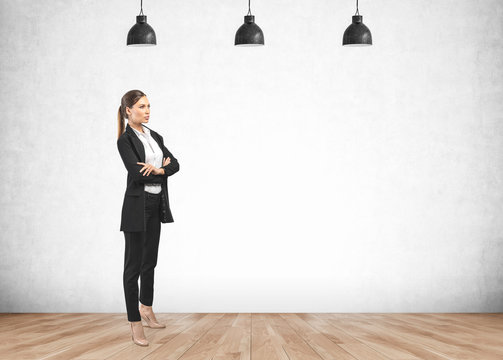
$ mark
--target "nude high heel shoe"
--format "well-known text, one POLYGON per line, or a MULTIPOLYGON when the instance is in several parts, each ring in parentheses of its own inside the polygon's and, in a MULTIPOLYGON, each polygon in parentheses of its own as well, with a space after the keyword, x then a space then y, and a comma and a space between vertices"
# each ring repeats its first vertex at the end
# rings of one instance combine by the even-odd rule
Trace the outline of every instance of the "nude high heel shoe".
POLYGON ((141 318, 147 323, 147 327, 153 328, 157 328, 157 329, 166 327, 166 325, 158 323, 156 319, 155 318, 155 314, 153 318, 150 318, 142 308, 140 306, 139 310, 141 318))
MULTIPOLYGON (((134 335, 135 335, 134 333, 133 326, 132 322, 130 322, 132 335, 132 339, 134 343, 140 346, 148 346, 149 344, 148 340, 146 338, 144 339, 136 339, 134 335)), ((143 333, 143 328, 141 328, 142 330, 143 333)))

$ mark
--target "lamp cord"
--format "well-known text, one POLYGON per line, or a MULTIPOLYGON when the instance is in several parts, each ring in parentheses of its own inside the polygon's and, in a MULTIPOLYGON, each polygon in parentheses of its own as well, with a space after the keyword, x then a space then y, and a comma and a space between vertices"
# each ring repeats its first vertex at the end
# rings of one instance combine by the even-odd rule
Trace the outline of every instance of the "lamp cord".
POLYGON ((252 0, 249 0, 249 10, 247 15, 251 15, 250 1, 252 0))
POLYGON ((359 15, 358 4, 358 0, 356 0, 356 11, 355 15, 359 15))
POLYGON ((142 4, 142 0, 141 1, 141 11, 139 15, 145 15, 143 13, 142 4))

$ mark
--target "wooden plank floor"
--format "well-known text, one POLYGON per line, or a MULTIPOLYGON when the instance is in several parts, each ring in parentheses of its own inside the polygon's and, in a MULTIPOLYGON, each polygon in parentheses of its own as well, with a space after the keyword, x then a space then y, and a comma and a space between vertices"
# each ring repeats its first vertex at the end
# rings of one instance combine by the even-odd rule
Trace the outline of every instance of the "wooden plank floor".
POLYGON ((373 360, 458 359, 503 360, 503 313, 339 313, 158 313, 157 318, 168 326, 164 329, 152 329, 145 327, 145 333, 150 343, 149 347, 142 347, 132 344, 129 325, 125 314, 56 313, 20 314, 0 313, 0 359, 87 359, 102 359, 229 360, 305 360, 364 359, 373 360))

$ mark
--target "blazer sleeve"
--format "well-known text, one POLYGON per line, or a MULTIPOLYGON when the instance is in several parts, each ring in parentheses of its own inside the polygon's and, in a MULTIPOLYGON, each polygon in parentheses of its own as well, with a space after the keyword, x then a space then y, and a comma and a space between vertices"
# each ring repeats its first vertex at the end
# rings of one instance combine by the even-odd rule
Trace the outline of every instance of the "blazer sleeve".
POLYGON ((172 175, 179 171, 180 166, 178 161, 168 149, 164 146, 164 142, 162 136, 159 135, 161 139, 161 142, 163 147, 162 152, 163 150, 163 157, 165 158, 169 157, 170 159, 170 163, 165 166, 160 167, 163 168, 165 173, 164 175, 159 175, 162 177, 167 177, 172 175))
POLYGON ((156 183, 161 184, 163 181, 163 175, 153 175, 152 173, 148 175, 143 175, 140 171, 143 166, 137 163, 138 161, 130 143, 125 137, 117 139, 117 143, 118 149, 121 157, 127 170, 129 175, 132 176, 133 180, 139 183, 156 183))

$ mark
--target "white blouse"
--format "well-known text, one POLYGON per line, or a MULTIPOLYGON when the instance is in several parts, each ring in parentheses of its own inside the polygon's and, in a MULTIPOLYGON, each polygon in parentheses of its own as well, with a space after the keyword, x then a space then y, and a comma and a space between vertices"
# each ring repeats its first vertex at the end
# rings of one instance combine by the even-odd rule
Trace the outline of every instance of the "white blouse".
MULTIPOLYGON (((145 163, 151 164, 158 168, 162 167, 163 154, 162 150, 154 139, 151 137, 149 129, 142 125, 144 133, 142 133, 137 130, 132 128, 138 137, 142 141, 145 151, 145 163)), ((162 191, 161 184, 148 184, 146 183, 144 188, 146 192, 157 194, 162 191)))

